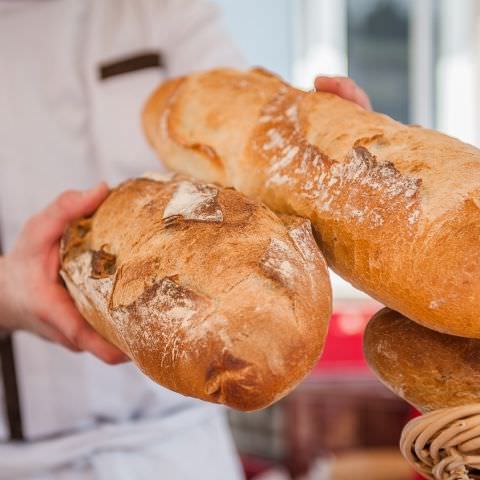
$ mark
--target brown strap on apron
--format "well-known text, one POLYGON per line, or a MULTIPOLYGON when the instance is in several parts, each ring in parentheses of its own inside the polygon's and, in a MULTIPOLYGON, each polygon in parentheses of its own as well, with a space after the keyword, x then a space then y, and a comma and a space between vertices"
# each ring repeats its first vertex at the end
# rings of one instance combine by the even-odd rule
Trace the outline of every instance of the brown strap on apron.
POLYGON ((10 334, 0 338, 0 351, 1 371, 3 382, 5 401, 6 413, 10 435, 10 440, 15 441, 24 440, 19 394, 16 371, 13 340, 10 334))
POLYGON ((148 51, 138 52, 135 54, 115 59, 111 61, 105 62, 99 65, 98 76, 100 80, 105 80, 110 78, 116 76, 141 70, 148 68, 163 68, 165 67, 162 55, 158 52, 148 51))
MULTIPOLYGON (((24 440, 23 428, 20 403, 20 399, 18 387, 15 361, 13 340, 11 335, 0 335, 0 352, 1 374, 5 401, 6 415, 10 434, 9 437, 11 441, 20 441, 24 440)), ((1 238, 0 240, 0 256, 2 253, 1 238)))

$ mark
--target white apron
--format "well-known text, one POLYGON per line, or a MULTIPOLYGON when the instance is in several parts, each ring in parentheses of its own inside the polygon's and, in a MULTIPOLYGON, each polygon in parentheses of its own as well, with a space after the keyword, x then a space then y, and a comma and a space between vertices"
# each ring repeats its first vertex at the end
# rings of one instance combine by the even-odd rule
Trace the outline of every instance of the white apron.
MULTIPOLYGON (((103 178, 113 185, 126 178, 163 168, 144 140, 140 124, 142 102, 162 78, 220 65, 242 66, 242 60, 219 27, 216 11, 211 5, 193 0, 0 0, 0 232, 4 248, 8 252, 26 219, 67 188, 88 188, 103 178), (147 57, 152 65, 134 66, 136 60, 147 57), (121 65, 124 73, 115 72, 121 65)), ((152 478, 239 479, 238 463, 222 418, 223 410, 167 391, 147 379, 131 364, 113 367, 105 365, 88 354, 74 354, 24 332, 14 335, 19 386, 25 434, 33 445, 0 445, 0 476, 9 471, 9 478, 62 479, 152 478), (66 443, 73 432, 84 432, 87 437, 71 437, 74 443, 92 435, 98 447, 94 453, 78 448, 77 457, 58 463, 37 463, 39 448, 46 459, 62 458, 61 443, 43 443, 45 438, 63 436, 66 443), (129 447, 127 434, 120 450, 111 441, 115 425, 125 429, 138 428, 147 432, 144 445, 139 432, 129 447), (138 475, 108 473, 108 464, 124 472, 140 469, 138 475), (159 439, 149 430, 152 421, 159 439)), ((5 419, 0 415, 0 444, 7 439, 5 419)), ((0 408, 5 400, 0 395, 0 408)))

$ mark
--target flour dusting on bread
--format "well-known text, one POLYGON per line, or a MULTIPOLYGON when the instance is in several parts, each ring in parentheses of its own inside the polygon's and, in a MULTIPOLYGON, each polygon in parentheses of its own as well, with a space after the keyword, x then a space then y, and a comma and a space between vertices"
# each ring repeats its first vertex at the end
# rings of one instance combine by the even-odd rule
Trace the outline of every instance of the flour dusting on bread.
POLYGON ((197 322, 201 321, 206 315, 205 307, 209 302, 192 291, 185 288, 168 278, 164 278, 155 284, 145 289, 144 293, 130 305, 119 310, 118 314, 114 311, 114 317, 121 317, 120 313, 127 314, 130 319, 128 328, 129 338, 125 339, 134 353, 149 351, 157 352, 160 345, 161 355, 158 361, 162 367, 168 359, 173 364, 195 349, 192 345, 184 345, 185 333, 188 332, 191 340, 197 322))
MULTIPOLYGON (((339 219, 350 220, 363 224, 371 228, 381 227, 393 210, 405 210, 407 228, 419 221, 420 215, 418 198, 420 182, 416 177, 403 175, 389 162, 381 162, 359 141, 358 145, 354 144, 346 157, 340 161, 329 158, 314 145, 310 143, 303 133, 299 112, 300 97, 284 91, 265 107, 257 123, 258 127, 264 134, 254 136, 254 148, 264 160, 267 167, 265 171, 265 186, 272 189, 281 185, 288 185, 298 189, 298 194, 314 201, 318 209, 339 219), (378 198, 380 205, 373 209, 365 194, 366 189, 378 198)), ((367 139, 360 139, 367 143, 367 139)))
POLYGON ((313 239, 311 225, 308 220, 305 220, 297 226, 288 230, 288 233, 297 248, 301 254, 306 263, 307 268, 312 268, 316 259, 319 257, 318 252, 318 248, 313 239))
POLYGON ((82 303, 89 308, 94 308, 99 311, 102 315, 108 318, 110 316, 109 309, 109 301, 113 286, 113 276, 102 278, 91 278, 93 251, 86 251, 67 262, 64 268, 71 282, 82 291, 82 303))
POLYGON ((264 151, 268 151, 275 148, 283 148, 285 145, 285 140, 280 134, 277 130, 273 129, 269 129, 266 134, 268 138, 268 140, 263 146, 264 151))
POLYGON ((293 262, 291 249, 288 244, 281 240, 276 238, 272 238, 263 258, 261 262, 262 268, 271 276, 275 279, 288 286, 291 285, 296 269, 293 262))
POLYGON ((194 183, 187 181, 181 181, 177 186, 175 191, 165 209, 163 215, 164 219, 177 215, 181 215, 184 219, 209 222, 223 222, 223 212, 217 201, 218 189, 211 185, 194 183))

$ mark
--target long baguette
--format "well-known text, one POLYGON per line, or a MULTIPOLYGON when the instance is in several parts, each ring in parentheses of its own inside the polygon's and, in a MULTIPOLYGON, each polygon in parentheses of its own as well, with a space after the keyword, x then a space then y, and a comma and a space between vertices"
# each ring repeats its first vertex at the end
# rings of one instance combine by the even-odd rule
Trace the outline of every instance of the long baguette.
POLYGON ((273 210, 311 219, 318 243, 332 268, 351 283, 391 308, 428 327, 455 335, 480 337, 478 314, 480 298, 480 152, 476 148, 434 131, 401 124, 384 115, 369 112, 332 94, 305 92, 292 88, 278 78, 259 69, 246 72, 219 69, 172 80, 160 86, 147 102, 142 119, 147 137, 162 159, 171 169, 207 180, 233 186, 253 198, 262 200, 273 210))
POLYGON ((163 386, 183 394, 245 410, 263 408, 288 393, 312 368, 322 351, 331 309, 331 293, 326 264, 315 243, 308 220, 287 216, 279 218, 262 204, 253 201, 236 191, 179 177, 169 181, 158 177, 131 180, 115 188, 93 216, 73 223, 66 231, 61 245, 62 275, 83 316, 106 338, 131 357, 144 373, 163 386))

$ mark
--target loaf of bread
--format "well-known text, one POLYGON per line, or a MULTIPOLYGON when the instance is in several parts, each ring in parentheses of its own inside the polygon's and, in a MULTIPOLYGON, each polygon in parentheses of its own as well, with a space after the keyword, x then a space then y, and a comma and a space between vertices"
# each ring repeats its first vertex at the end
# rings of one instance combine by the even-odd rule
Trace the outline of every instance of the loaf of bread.
POLYGON ((93 216, 73 223, 66 231, 61 244, 62 275, 81 313, 98 332, 128 355, 144 373, 163 386, 183 394, 245 410, 253 410, 265 407, 286 394, 309 372, 321 354, 331 310, 331 293, 326 264, 315 243, 309 221, 285 215, 280 219, 264 205, 251 200, 234 190, 179 177, 169 180, 159 176, 130 180, 114 189, 93 216))
POLYGON ((364 350, 369 365, 383 382, 396 393, 425 414, 410 421, 403 430, 400 441, 400 450, 408 462, 425 478, 434 480, 455 479, 477 479, 480 463, 480 340, 443 334, 424 327, 389 309, 383 309, 370 320, 364 335, 364 350))
POLYGON ((385 385, 401 397, 423 412, 427 412, 448 407, 456 407, 480 402, 480 340, 447 335, 429 329, 415 323, 398 313, 386 308, 377 313, 369 322, 364 335, 364 351, 368 364, 385 385))
POLYGON ((383 115, 367 111, 330 93, 304 92, 291 87, 277 77, 258 69, 245 72, 222 69, 195 74, 166 82, 149 98, 144 111, 143 121, 147 137, 162 159, 171 169, 203 179, 234 187, 251 197, 262 201, 275 211, 297 215, 311 220, 318 243, 331 267, 352 284, 391 308, 424 325, 439 331, 462 336, 480 337, 478 310, 480 296, 480 151, 455 139, 424 128, 403 125, 383 115))

